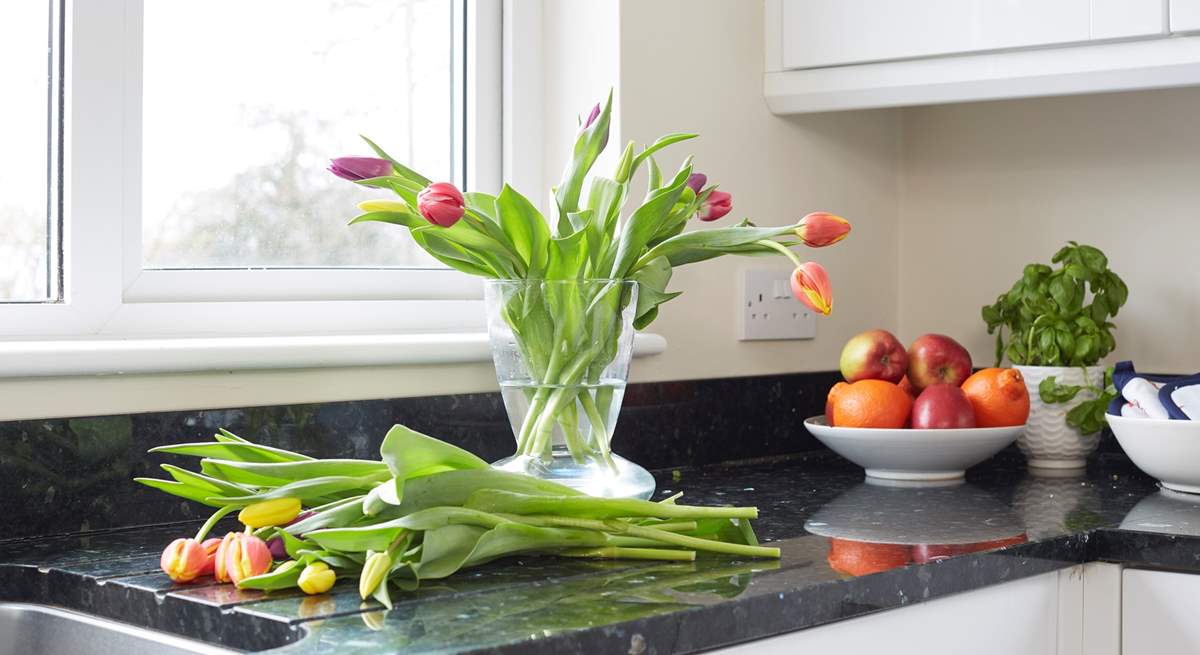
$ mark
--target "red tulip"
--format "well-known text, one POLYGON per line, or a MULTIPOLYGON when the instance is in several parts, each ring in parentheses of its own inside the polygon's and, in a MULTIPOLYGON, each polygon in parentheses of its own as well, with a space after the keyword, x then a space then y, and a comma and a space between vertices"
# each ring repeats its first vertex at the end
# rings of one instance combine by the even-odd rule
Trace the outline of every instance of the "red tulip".
POLYGON ((825 212, 813 212, 802 218, 796 232, 798 237, 811 247, 824 247, 834 244, 843 239, 851 231, 851 226, 847 220, 839 216, 825 212))
POLYGON ((253 577, 265 573, 270 569, 273 559, 268 547, 262 539, 246 533, 232 533, 235 537, 225 545, 224 558, 224 572, 235 585, 246 578, 253 577))
POLYGON ((394 172, 391 164, 388 160, 372 157, 340 157, 332 160, 328 170, 337 176, 347 180, 356 181, 378 177, 389 176, 394 172))
POLYGON ((452 183, 438 182, 429 185, 418 194, 417 199, 419 212, 431 223, 446 228, 453 226, 464 214, 465 201, 463 195, 452 183))
POLYGON ((202 544, 194 539, 177 538, 164 549, 160 559, 160 565, 163 571, 176 583, 183 583, 190 582, 201 576, 209 559, 202 544))
POLYGON ((697 217, 703 221, 714 221, 728 214, 732 209, 732 197, 729 193, 717 190, 710 192, 706 199, 697 212, 697 217))
POLYGON ((826 270, 819 264, 815 262, 806 262, 797 267, 793 273, 790 281, 793 295, 804 304, 813 310, 823 315, 829 315, 832 307, 832 295, 830 281, 826 270))

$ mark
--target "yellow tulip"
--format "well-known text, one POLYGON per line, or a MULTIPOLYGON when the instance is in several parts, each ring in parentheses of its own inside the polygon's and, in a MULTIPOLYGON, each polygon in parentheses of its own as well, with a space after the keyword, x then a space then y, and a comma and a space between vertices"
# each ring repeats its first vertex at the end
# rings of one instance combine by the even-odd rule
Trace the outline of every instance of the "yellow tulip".
POLYGON ((370 555, 365 562, 360 578, 359 585, 360 597, 364 599, 373 594, 382 582, 386 585, 386 577, 390 570, 392 563, 390 556, 385 552, 378 552, 370 555))
POLYGON ((296 498, 280 498, 252 504, 242 509, 239 513, 238 518, 240 522, 249 527, 256 528, 285 525, 294 520, 299 514, 301 510, 301 501, 296 498))
POLYGON ((336 574, 325 562, 316 561, 307 566, 300 574, 298 581, 298 585, 306 594, 313 595, 327 592, 336 583, 336 574))

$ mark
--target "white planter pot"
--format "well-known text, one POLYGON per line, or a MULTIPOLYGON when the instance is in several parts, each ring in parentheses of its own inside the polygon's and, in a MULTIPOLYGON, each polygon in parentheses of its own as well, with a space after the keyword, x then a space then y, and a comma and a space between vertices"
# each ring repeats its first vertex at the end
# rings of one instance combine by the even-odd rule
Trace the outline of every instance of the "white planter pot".
POLYGON ((1077 367, 1015 366, 1024 378, 1030 397, 1030 414, 1024 433, 1018 439, 1018 446, 1027 458, 1030 467, 1054 469, 1077 469, 1086 467, 1086 458, 1098 447, 1100 432, 1082 436, 1072 428, 1066 425, 1065 418, 1069 410, 1085 401, 1095 399, 1095 394, 1089 391, 1082 391, 1072 400, 1066 403, 1048 404, 1042 402, 1038 389, 1040 382, 1053 375, 1059 383, 1069 385, 1089 384, 1099 387, 1103 383, 1105 367, 1095 366, 1086 368, 1087 381, 1084 376, 1084 369, 1077 367))

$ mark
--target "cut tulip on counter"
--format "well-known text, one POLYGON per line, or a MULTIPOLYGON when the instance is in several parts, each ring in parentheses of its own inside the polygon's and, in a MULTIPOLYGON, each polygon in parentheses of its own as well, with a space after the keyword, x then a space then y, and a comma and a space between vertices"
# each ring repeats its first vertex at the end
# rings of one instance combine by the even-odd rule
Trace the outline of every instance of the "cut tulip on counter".
POLYGON ((352 459, 315 459, 299 453, 256 444, 222 429, 213 442, 185 443, 154 448, 151 452, 200 457, 199 473, 163 463, 170 480, 137 478, 137 482, 217 509, 194 537, 174 539, 162 553, 161 568, 176 583, 192 582, 208 575, 246 589, 272 590, 298 588, 309 595, 327 592, 340 577, 357 578, 359 593, 391 607, 391 589, 412 590, 423 580, 446 578, 461 570, 518 553, 577 558, 691 561, 700 553, 741 557, 779 558, 779 549, 760 545, 749 522, 758 516, 757 508, 677 505, 678 495, 659 502, 596 498, 555 483, 490 468, 485 461, 464 450, 399 425, 390 429, 380 448, 381 461, 352 459), (244 530, 229 532, 219 539, 207 537, 221 519, 236 511, 244 530))

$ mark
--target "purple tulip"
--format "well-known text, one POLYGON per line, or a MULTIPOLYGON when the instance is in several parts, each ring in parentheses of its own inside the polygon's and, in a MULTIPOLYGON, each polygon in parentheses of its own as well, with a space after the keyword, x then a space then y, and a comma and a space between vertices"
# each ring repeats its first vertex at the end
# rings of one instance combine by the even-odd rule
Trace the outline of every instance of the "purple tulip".
POLYGON ((364 157, 352 156, 332 159, 328 170, 340 178, 355 181, 392 175, 393 171, 391 163, 387 160, 373 157, 364 157))
POLYGON ((275 537, 267 541, 266 545, 271 555, 274 560, 283 560, 288 558, 288 556, 284 542, 284 540, 280 537, 275 537))
POLYGON ((601 108, 598 102, 592 109, 589 114, 584 124, 583 128, 586 129, 592 125, 596 121, 599 116, 601 112, 601 108))
POLYGON ((692 173, 689 177, 686 183, 686 186, 692 189, 698 196, 707 182, 707 175, 700 173, 692 173))

